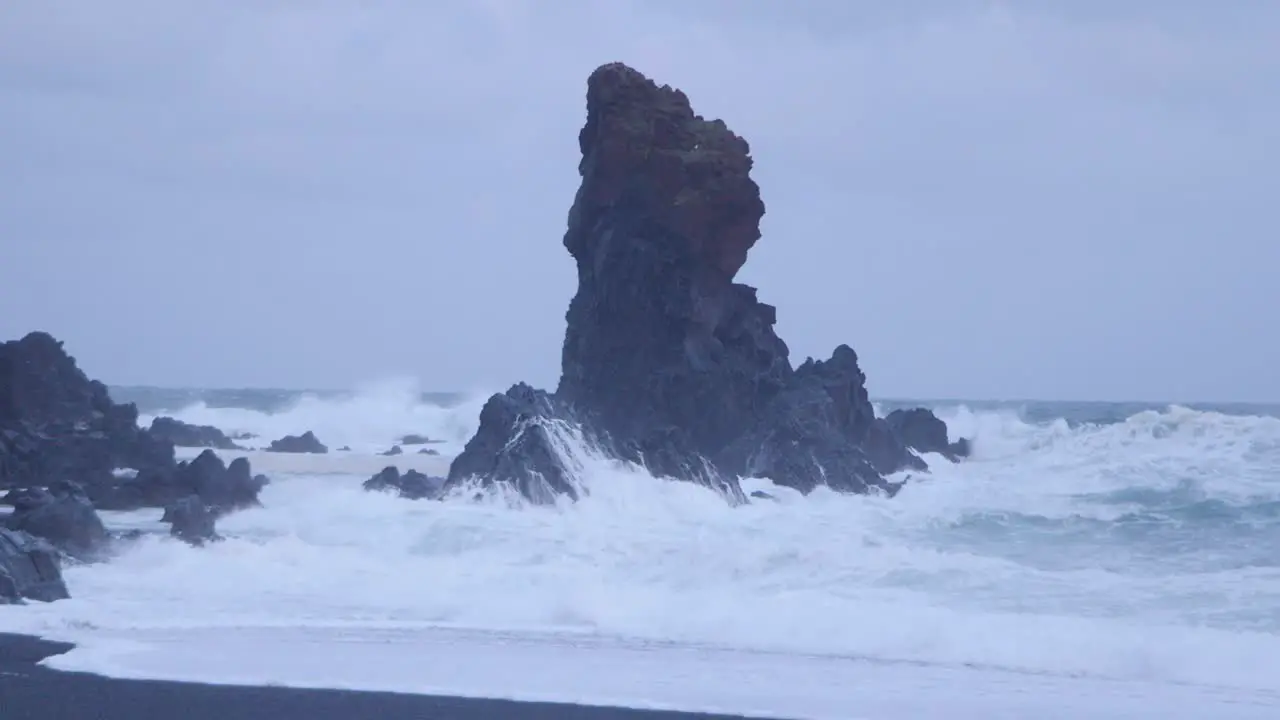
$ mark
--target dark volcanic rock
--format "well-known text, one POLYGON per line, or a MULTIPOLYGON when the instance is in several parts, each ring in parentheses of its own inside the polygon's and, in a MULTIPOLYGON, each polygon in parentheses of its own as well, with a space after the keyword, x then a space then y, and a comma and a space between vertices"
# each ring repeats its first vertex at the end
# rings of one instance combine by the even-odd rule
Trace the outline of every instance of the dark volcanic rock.
POLYGON ((212 449, 207 449, 194 459, 180 463, 172 468, 142 472, 133 478, 123 478, 108 492, 93 498, 96 505, 103 509, 124 509, 140 507, 168 507, 180 499, 193 495, 197 496, 219 516, 236 510, 261 505, 257 495, 269 481, 264 475, 252 475, 248 459, 237 458, 227 465, 212 449))
POLYGON ((19 340, 0 343, 0 488, 48 485, 56 480, 71 479, 90 488, 112 484, 114 468, 149 469, 171 467, 174 463, 174 446, 137 426, 138 411, 134 405, 112 403, 104 384, 89 379, 65 351, 61 343, 45 332, 32 332, 19 340))
POLYGON ((173 439, 187 437, 194 430, 199 441, 213 437, 221 447, 230 441, 215 428, 194 428, 166 418, 155 421, 152 429, 140 429, 135 405, 112 403, 104 384, 89 379, 53 336, 35 331, 20 340, 0 344, 0 489, 17 488, 4 497, 17 510, 4 521, 8 527, 42 537, 67 554, 83 559, 98 557, 110 538, 94 508, 120 510, 168 506, 187 495, 196 495, 217 514, 258 504, 257 495, 267 479, 252 475, 247 460, 239 459, 226 466, 210 449, 191 462, 176 463, 173 439))
POLYGON ((222 539, 215 530, 216 513, 199 496, 191 495, 176 501, 165 509, 162 521, 171 524, 170 534, 194 546, 200 546, 208 542, 222 539))
POLYGON ((226 465, 212 450, 206 450, 193 460, 180 465, 175 473, 181 486, 185 489, 189 488, 194 495, 219 514, 223 514, 239 509, 261 505, 257 495, 268 482, 265 476, 252 474, 249 462, 244 458, 236 458, 226 465))
POLYGON ((445 480, 441 478, 433 477, 412 469, 402 473, 395 466, 388 466, 363 483, 363 489, 370 491, 397 492, 400 496, 409 499, 436 499, 440 497, 445 480))
POLYGON ((27 533, 0 527, 0 604, 20 603, 27 599, 48 602, 68 598, 69 594, 62 577, 58 552, 52 545, 27 533))
POLYGON ((478 430, 451 464, 446 486, 455 486, 474 478, 484 482, 496 482, 510 484, 524 496, 536 502, 550 503, 561 493, 577 500, 578 491, 570 469, 566 466, 562 454, 555 449, 555 441, 550 431, 551 425, 573 419, 573 413, 553 396, 519 382, 504 393, 492 396, 481 409, 478 430))
POLYGON ((37 487, 9 491, 0 502, 15 507, 15 512, 4 521, 9 530, 24 532, 47 541, 59 550, 80 560, 90 560, 100 558, 111 538, 93 505, 81 487, 76 484, 64 481, 55 484, 50 490, 37 487))
POLYGON ((842 344, 829 359, 792 366, 788 348, 775 332, 776 309, 758 300, 756 289, 733 281, 759 235, 764 206, 750 173, 752 163, 747 142, 718 121, 696 116, 683 92, 656 84, 625 65, 615 63, 595 69, 587 82, 587 118, 579 136, 581 185, 569 214, 564 244, 577 265, 578 288, 567 311, 560 383, 554 396, 521 384, 491 398, 481 413, 480 428, 452 465, 447 483, 455 486, 471 478, 513 484, 527 497, 544 503, 557 493, 576 497, 578 490, 556 441, 557 422, 580 427, 588 442, 619 459, 642 462, 655 474, 704 483, 736 501, 746 501, 736 479, 743 475, 763 476, 806 493, 821 485, 848 492, 895 491, 884 475, 926 467, 900 434, 906 427, 875 418, 855 352, 842 344))
POLYGON ((156 417, 152 422, 149 429, 152 435, 169 442, 178 447, 209 448, 228 450, 244 450, 219 429, 212 426, 201 426, 189 424, 169 417, 156 417))
POLYGON ((919 452, 929 452, 938 453, 954 461, 969 456, 971 450, 969 441, 965 437, 950 443, 946 424, 931 412, 920 408, 904 410, 895 410, 889 413, 884 420, 894 433, 909 447, 919 452))
POLYGON ((312 431, 308 431, 299 436, 290 435, 274 441, 269 445, 268 450, 274 452, 308 454, 324 454, 329 452, 328 448, 318 440, 312 431))

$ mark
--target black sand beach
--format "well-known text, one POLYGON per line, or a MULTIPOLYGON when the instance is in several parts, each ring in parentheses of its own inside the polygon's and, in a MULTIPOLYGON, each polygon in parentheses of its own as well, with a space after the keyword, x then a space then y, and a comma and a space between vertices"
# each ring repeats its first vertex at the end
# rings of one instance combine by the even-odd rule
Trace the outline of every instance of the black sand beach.
POLYGON ((25 636, 0 633, 0 717, 4 720, 146 720, 153 718, 196 720, 514 720, 742 720, 741 716, 715 715, 545 703, 355 691, 232 686, 158 681, 112 679, 90 674, 60 672, 37 665, 42 659, 71 650, 74 645, 25 636))

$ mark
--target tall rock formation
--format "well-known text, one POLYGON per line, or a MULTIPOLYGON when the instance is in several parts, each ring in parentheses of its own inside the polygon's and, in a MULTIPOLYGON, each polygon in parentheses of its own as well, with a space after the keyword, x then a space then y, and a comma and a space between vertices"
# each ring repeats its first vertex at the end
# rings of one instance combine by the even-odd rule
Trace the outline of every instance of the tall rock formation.
MULTIPOLYGON (((905 443, 897 426, 875 418, 855 352, 843 344, 825 361, 807 360, 794 369, 785 343, 775 334, 776 308, 758 300, 756 289, 733 281, 759 235, 764 206, 751 172, 749 144, 720 121, 698 117, 681 91, 655 83, 627 65, 612 63, 596 69, 587 80, 587 120, 579 135, 581 184, 569 214, 564 244, 577 265, 578 288, 567 312, 560 384, 554 395, 520 384, 490 399, 482 412, 480 429, 451 467, 449 487, 473 479, 511 484, 536 502, 579 492, 549 430, 557 422, 573 423, 609 455, 645 464, 655 474, 704 483, 739 501, 738 476, 763 476, 806 493, 821 484, 842 491, 892 490, 883 475, 926 465, 905 443)), ((945 451, 946 447, 916 447, 920 451, 945 451)))

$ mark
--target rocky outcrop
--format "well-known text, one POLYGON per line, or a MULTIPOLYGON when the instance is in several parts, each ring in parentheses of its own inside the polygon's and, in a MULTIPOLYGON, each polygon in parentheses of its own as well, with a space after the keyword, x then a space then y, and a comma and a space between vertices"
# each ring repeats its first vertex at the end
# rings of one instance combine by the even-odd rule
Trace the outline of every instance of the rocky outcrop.
POLYGON ((152 469, 139 473, 135 476, 122 478, 107 491, 93 498, 95 505, 103 509, 126 509, 136 507, 154 507, 167 508, 177 501, 190 496, 196 496, 218 516, 240 509, 261 505, 258 496, 269 480, 263 475, 253 475, 247 458, 235 458, 228 465, 210 448, 191 460, 178 463, 173 468, 152 469))
POLYGON ((273 452, 307 454, 325 454, 329 452, 328 447, 321 443, 312 431, 307 431, 300 436, 290 435, 271 442, 267 450, 273 452))
MULTIPOLYGON (((197 494, 222 512, 255 504, 265 478, 252 476, 247 460, 236 460, 228 468, 210 450, 192 462, 176 463, 174 446, 162 422, 158 433, 138 427, 138 413, 135 405, 113 403, 104 384, 89 379, 59 342, 47 333, 34 331, 21 339, 0 344, 0 489, 16 489, 34 493, 27 499, 51 498, 57 502, 26 520, 30 522, 62 522, 74 508, 128 510, 150 507, 162 508, 187 495, 197 494), (50 491, 43 497, 37 492, 41 487, 50 491)), ((76 532, 97 533, 86 513, 76 510, 85 524, 78 524, 76 532)))
POLYGON ((885 475, 926 466, 902 433, 907 426, 875 418, 855 352, 843 344, 826 360, 807 360, 794 368, 787 346, 775 331, 776 309, 758 299, 756 289, 733 280, 760 236, 759 224, 765 208, 754 180, 748 143, 720 122, 696 116, 683 92, 656 84, 632 68, 616 63, 598 67, 587 80, 587 119, 579 135, 581 185, 570 210, 564 245, 576 263, 578 286, 567 312, 559 385, 554 395, 520 384, 490 399, 481 413, 480 428, 451 466, 447 484, 507 482, 535 502, 580 492, 556 444, 567 427, 579 428, 606 455, 645 464, 655 474, 707 484, 735 502, 745 500, 736 478, 761 475, 805 493, 821 485, 848 492, 894 491, 885 475))
POLYGON ((955 462, 970 455, 971 449, 970 442, 963 437, 953 442, 949 440, 948 430, 945 422, 935 416, 932 412, 919 408, 893 410, 886 416, 885 422, 908 447, 921 453, 937 453, 955 462))
POLYGON ((579 493, 572 469, 566 466, 564 455, 556 447, 555 429, 578 421, 571 408, 546 392, 520 382, 505 393, 492 396, 481 409, 478 431, 451 464, 446 487, 454 487, 471 480, 483 483, 503 483, 511 485, 522 495, 536 502, 551 503, 561 494, 577 500, 579 493))
POLYGON ((153 436, 168 442, 177 447, 208 448, 227 450, 244 450, 220 429, 212 426, 193 425, 170 417, 155 417, 148 429, 153 436))
POLYGON ((82 561, 101 559, 108 547, 111 537, 93 505, 84 491, 78 484, 62 481, 48 489, 39 487, 12 490, 0 499, 0 503, 12 506, 15 511, 2 523, 10 530, 24 532, 48 542, 59 551, 82 561))
POLYGON ((89 488, 111 485, 115 468, 153 469, 174 465, 174 446, 137 426, 138 413, 135 405, 112 403, 104 384, 89 379, 64 350, 61 343, 45 332, 32 332, 19 340, 0 343, 0 488, 44 486, 59 480, 73 480, 89 488))
POLYGON ((395 466, 388 466, 363 483, 363 488, 368 491, 393 492, 404 498, 413 500, 426 499, 437 499, 441 496, 445 478, 433 477, 412 469, 402 473, 395 466))
POLYGON ((215 526, 217 515, 215 509, 206 504, 201 498, 195 495, 190 495, 174 502, 166 508, 161 521, 170 524, 170 534, 175 537, 194 546, 201 546, 208 542, 221 540, 215 526))
POLYGON ((379 454, 385 456, 397 456, 403 454, 403 448, 399 445, 394 445, 389 449, 379 454))
POLYGON ((0 604, 15 604, 30 600, 48 602, 69 598, 69 593, 62 577, 58 551, 50 544, 28 533, 0 528, 0 604))

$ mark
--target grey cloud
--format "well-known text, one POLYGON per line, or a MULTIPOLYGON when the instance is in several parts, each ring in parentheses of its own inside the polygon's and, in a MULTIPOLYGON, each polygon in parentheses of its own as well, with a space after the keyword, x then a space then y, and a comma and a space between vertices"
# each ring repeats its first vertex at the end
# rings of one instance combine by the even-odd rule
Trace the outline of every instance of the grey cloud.
POLYGON ((1280 262, 1271 198, 1277 189, 1280 8, 1242 3, 1208 12, 1197 2, 848 3, 630 2, 195 2, 53 0, 7 4, 0 14, 0 187, 2 336, 41 326, 65 337, 85 364, 111 381, 193 385, 336 386, 387 373, 414 373, 436 388, 495 387, 519 378, 553 384, 573 269, 559 242, 574 187, 586 73, 616 58, 687 91, 702 114, 722 117, 751 142, 766 203, 765 234, 741 275, 779 308, 781 331, 799 357, 849 341, 862 355, 875 394, 920 396, 1280 399, 1280 347, 1265 309, 1280 306, 1273 275, 1280 262))

